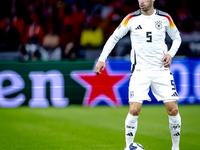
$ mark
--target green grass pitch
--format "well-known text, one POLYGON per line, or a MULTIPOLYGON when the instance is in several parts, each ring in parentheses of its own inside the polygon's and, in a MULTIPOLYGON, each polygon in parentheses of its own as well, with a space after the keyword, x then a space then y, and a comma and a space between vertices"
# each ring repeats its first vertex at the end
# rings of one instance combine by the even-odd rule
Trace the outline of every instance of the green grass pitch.
MULTIPOLYGON (((114 108, 108 107, 101 107, 87 108, 80 106, 69 106, 65 108, 30 108, 25 106, 14 109, 4 109, 0 108, 0 149, 3 150, 123 150, 125 146, 124 123, 128 110, 128 106, 114 108)), ((143 145, 146 150, 171 150, 171 141, 168 123, 168 117, 164 105, 150 105, 152 106, 143 105, 138 121, 138 129, 136 134, 135 141, 143 145)), ((200 150, 200 105, 180 105, 179 109, 182 119, 180 150, 200 150)))

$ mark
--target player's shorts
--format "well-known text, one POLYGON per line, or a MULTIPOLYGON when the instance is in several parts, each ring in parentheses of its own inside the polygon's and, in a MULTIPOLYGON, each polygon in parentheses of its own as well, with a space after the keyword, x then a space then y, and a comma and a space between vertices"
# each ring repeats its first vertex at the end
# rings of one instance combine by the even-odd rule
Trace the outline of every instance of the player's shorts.
POLYGON ((178 101, 178 96, 175 85, 172 73, 170 73, 170 70, 150 71, 143 71, 135 69, 131 76, 129 86, 129 102, 138 102, 142 103, 145 100, 151 100, 148 94, 149 92, 150 87, 153 94, 157 100, 157 101, 161 101, 161 99, 164 103, 172 101, 178 101))

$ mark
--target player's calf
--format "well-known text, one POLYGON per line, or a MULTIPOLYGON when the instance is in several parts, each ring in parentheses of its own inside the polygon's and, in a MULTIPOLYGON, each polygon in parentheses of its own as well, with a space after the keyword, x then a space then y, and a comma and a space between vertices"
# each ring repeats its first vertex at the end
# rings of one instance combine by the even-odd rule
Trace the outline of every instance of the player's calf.
POLYGON ((172 150, 179 150, 180 135, 181 125, 181 119, 180 115, 178 111, 178 108, 177 101, 169 101, 171 102, 166 102, 165 104, 169 118, 169 128, 171 133, 172 143, 172 150))
POLYGON ((137 128, 137 122, 138 116, 134 116, 129 113, 128 114, 125 121, 125 133, 126 141, 126 145, 128 148, 130 144, 133 143, 133 142, 137 128))
POLYGON ((172 150, 179 150, 180 135, 181 125, 181 118, 179 113, 175 116, 169 116, 169 126, 171 134, 172 142, 173 146, 172 144, 172 150))

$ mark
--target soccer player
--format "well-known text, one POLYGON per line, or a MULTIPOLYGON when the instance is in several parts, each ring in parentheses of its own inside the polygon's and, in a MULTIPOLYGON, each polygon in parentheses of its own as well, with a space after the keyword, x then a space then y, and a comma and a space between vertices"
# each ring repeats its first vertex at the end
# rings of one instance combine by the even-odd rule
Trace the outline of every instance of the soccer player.
POLYGON ((126 118, 125 123, 125 128, 126 146, 125 150, 131 150, 137 128, 137 122, 140 111, 144 100, 150 100, 148 94, 150 86, 152 91, 158 102, 162 100, 165 105, 169 118, 169 126, 171 134, 172 142, 172 150, 179 150, 180 133, 181 123, 181 118, 179 114, 177 102, 178 100, 178 95, 176 90, 174 81, 173 76, 169 68, 171 64, 172 60, 176 53, 181 43, 181 39, 178 31, 170 15, 154 8, 154 0, 138 0, 139 5, 140 9, 134 12, 127 15, 123 20, 119 26, 110 37, 106 43, 96 65, 95 72, 98 76, 104 70, 105 66, 105 61, 109 54, 116 44, 120 38, 127 34, 128 31, 130 31, 131 44, 132 46, 131 55, 132 68, 129 86, 129 112, 126 118), (165 40, 166 31, 173 41, 171 48, 168 50, 165 40))

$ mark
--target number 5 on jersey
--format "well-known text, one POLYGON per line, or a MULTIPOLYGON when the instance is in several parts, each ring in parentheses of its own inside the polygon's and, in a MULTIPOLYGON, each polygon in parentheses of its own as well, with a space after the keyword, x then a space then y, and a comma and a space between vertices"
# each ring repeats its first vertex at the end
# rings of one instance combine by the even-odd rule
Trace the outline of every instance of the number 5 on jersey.
POLYGON ((152 42, 152 32, 146 32, 146 38, 147 38, 146 42, 152 42))

